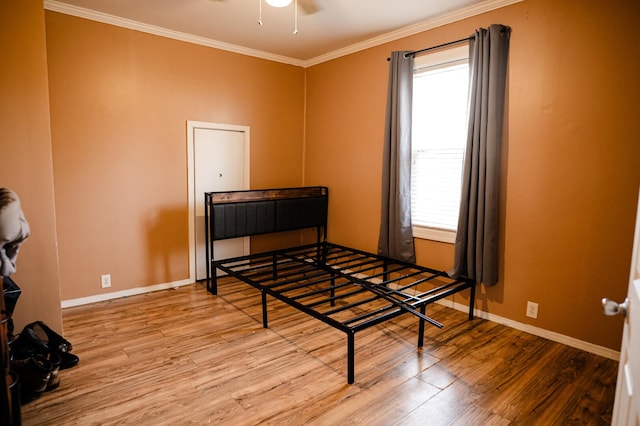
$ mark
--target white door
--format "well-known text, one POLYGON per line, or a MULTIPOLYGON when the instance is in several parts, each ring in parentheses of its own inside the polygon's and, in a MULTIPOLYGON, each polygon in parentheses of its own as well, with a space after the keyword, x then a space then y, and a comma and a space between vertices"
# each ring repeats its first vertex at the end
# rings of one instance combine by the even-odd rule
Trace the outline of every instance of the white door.
MULTIPOLYGON (((189 178, 190 238, 190 251, 193 250, 194 254, 190 256, 191 279, 200 280, 206 278, 206 258, 204 207, 204 192, 249 189, 249 127, 224 125, 188 121, 189 164, 189 178)), ((249 238, 239 238, 227 240, 217 241, 214 246, 214 254, 216 259, 240 256, 249 253, 249 238)))
POLYGON ((629 286, 627 299, 622 303, 618 304, 607 299, 603 300, 605 311, 608 315, 620 313, 625 316, 623 336, 614 407, 612 425, 617 426, 629 425, 636 426, 640 425, 640 201, 637 214, 629 286))

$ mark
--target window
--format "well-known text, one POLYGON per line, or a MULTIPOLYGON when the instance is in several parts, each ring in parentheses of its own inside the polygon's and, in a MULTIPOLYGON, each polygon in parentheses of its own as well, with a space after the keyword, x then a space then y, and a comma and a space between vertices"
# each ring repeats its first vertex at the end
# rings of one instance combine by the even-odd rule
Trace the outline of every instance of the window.
POLYGON ((454 242, 457 225, 461 186, 462 164, 467 134, 468 82, 468 45, 456 48, 415 58, 413 98, 412 141, 412 211, 413 233, 415 237, 448 242, 454 242))

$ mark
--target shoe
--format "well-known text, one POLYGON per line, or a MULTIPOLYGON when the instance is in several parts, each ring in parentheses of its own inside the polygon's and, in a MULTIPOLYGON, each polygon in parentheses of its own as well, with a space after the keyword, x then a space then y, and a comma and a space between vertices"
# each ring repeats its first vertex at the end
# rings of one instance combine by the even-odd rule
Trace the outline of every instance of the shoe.
POLYGON ((36 333, 32 328, 26 326, 11 346, 11 357, 14 367, 26 387, 24 390, 25 401, 32 400, 43 392, 55 389, 60 385, 60 380, 59 371, 62 365, 62 354, 56 350, 52 350, 36 333), (48 369, 48 377, 41 377, 40 380, 45 381, 43 390, 42 385, 38 379, 42 372, 40 370, 45 367, 48 369), (21 378, 25 374, 29 377, 24 379, 21 378), (38 369, 34 363, 43 367, 38 369))
POLYGON ((67 369, 73 367, 78 364, 79 360, 78 356, 68 352, 64 353, 60 353, 61 359, 60 369, 62 370, 67 369))
POLYGON ((11 364, 20 381, 20 399, 22 404, 32 401, 40 397, 42 393, 46 390, 51 377, 53 366, 45 357, 39 354, 36 354, 25 359, 12 360, 11 364))
POLYGON ((68 369, 78 364, 79 360, 78 356, 71 353, 72 348, 72 344, 41 321, 37 321, 27 325, 25 328, 32 330, 42 341, 45 341, 50 351, 57 352, 60 358, 60 370, 68 369))
POLYGON ((51 364, 51 374, 47 383, 45 390, 50 391, 56 389, 60 384, 60 380, 59 371, 61 368, 61 359, 60 355, 56 352, 51 352, 48 359, 51 364))

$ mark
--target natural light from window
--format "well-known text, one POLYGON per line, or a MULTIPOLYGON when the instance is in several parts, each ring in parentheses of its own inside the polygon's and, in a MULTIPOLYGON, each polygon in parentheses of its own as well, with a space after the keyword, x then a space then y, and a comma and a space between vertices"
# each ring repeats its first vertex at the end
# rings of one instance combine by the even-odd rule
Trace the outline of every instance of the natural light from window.
POLYGON ((416 58, 416 70, 414 74, 414 84, 412 142, 412 218, 415 236, 453 242, 457 225, 460 196, 462 165, 467 133, 468 62, 466 46, 462 51, 465 58, 454 60, 448 58, 443 62, 424 65, 416 58), (430 229, 441 237, 432 238, 429 234, 430 229))

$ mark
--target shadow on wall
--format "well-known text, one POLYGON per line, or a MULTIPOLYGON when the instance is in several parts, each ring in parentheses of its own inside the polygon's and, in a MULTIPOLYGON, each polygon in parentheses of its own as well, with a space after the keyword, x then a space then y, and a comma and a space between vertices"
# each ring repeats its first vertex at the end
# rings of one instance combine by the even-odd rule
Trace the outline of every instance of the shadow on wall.
POLYGON ((167 283, 187 278, 189 274, 188 255, 188 212, 186 206, 178 208, 163 208, 158 211, 147 220, 145 227, 147 234, 147 265, 146 270, 148 274, 147 281, 149 285, 167 283))

